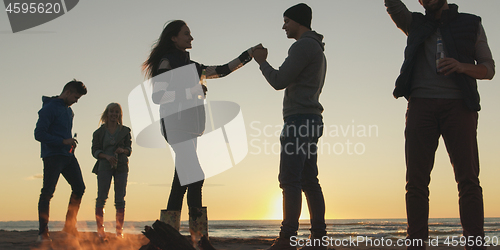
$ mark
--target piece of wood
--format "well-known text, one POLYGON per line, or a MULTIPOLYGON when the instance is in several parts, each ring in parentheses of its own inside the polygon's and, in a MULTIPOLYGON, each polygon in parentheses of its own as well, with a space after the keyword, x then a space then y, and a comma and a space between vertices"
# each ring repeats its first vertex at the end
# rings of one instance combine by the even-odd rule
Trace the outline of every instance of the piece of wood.
POLYGON ((163 222, 156 220, 152 227, 146 226, 143 233, 151 242, 147 245, 143 246, 140 250, 196 250, 192 245, 192 243, 171 226, 163 222))

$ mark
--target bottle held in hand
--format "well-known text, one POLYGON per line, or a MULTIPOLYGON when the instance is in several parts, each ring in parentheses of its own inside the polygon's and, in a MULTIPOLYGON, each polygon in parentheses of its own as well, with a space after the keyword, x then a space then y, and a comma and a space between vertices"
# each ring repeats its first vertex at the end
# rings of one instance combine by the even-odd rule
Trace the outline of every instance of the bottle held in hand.
POLYGON ((437 39, 437 44, 436 61, 436 70, 437 74, 445 74, 442 72, 440 72, 439 64, 441 60, 445 58, 444 46, 443 45, 442 38, 439 36, 437 39))
MULTIPOLYGON (((73 145, 71 145, 71 147, 69 151, 69 153, 74 153, 75 146, 73 145)), ((75 133, 73 139, 75 139, 75 141, 77 137, 77 133, 75 133)))

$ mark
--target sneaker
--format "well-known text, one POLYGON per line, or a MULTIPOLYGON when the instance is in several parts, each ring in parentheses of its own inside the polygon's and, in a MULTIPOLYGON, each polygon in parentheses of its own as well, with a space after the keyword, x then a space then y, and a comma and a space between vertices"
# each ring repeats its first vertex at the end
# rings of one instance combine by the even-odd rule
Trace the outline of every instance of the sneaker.
POLYGON ((291 242, 289 238, 285 238, 277 237, 274 242, 268 250, 296 250, 296 247, 291 245, 291 242))
POLYGON ((52 240, 49 236, 49 234, 47 233, 41 233, 43 234, 39 234, 36 241, 38 243, 42 243, 51 242, 52 240))

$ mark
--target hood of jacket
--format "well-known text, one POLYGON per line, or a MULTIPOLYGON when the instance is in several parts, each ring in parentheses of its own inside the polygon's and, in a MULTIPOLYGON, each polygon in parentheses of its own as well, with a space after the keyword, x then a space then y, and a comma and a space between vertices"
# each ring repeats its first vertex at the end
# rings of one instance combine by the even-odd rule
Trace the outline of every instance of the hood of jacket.
POLYGON ((43 158, 55 155, 60 155, 69 156, 74 155, 68 151, 70 151, 71 146, 63 144, 63 140, 72 137, 71 133, 73 118, 73 110, 65 104, 64 100, 56 96, 52 97, 42 96, 42 108, 38 111, 39 116, 34 133, 35 139, 41 143, 41 157, 43 158))
POLYGON ((311 38, 318 42, 318 43, 321 47, 324 52, 325 43, 324 45, 323 40, 324 36, 320 34, 315 31, 305 31, 300 38, 301 39, 307 38, 311 38))
POLYGON ((64 100, 60 98, 57 98, 60 96, 54 96, 50 97, 46 96, 42 96, 42 107, 54 101, 57 102, 61 102, 61 104, 65 105, 64 100))

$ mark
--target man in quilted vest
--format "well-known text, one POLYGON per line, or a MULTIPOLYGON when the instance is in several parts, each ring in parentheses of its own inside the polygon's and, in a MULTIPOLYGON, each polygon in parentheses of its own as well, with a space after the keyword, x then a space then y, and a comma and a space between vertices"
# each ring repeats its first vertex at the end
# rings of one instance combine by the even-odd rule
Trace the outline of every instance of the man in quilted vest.
POLYGON ((459 13, 457 4, 447 4, 447 0, 418 0, 425 9, 425 15, 417 12, 410 12, 401 0, 385 0, 385 6, 394 23, 408 36, 404 62, 393 93, 396 98, 403 96, 408 100, 405 135, 406 172, 406 202, 408 226, 407 231, 407 238, 412 239, 414 244, 406 249, 425 249, 425 242, 428 238, 429 192, 430 175, 433 167, 435 154, 440 136, 443 137, 454 171, 459 193, 460 216, 464 235, 467 239, 466 249, 486 249, 481 245, 484 240, 484 214, 482 190, 479 181, 479 165, 477 139, 478 112, 480 108, 476 79, 493 79, 495 67, 480 17, 471 14, 459 13))

